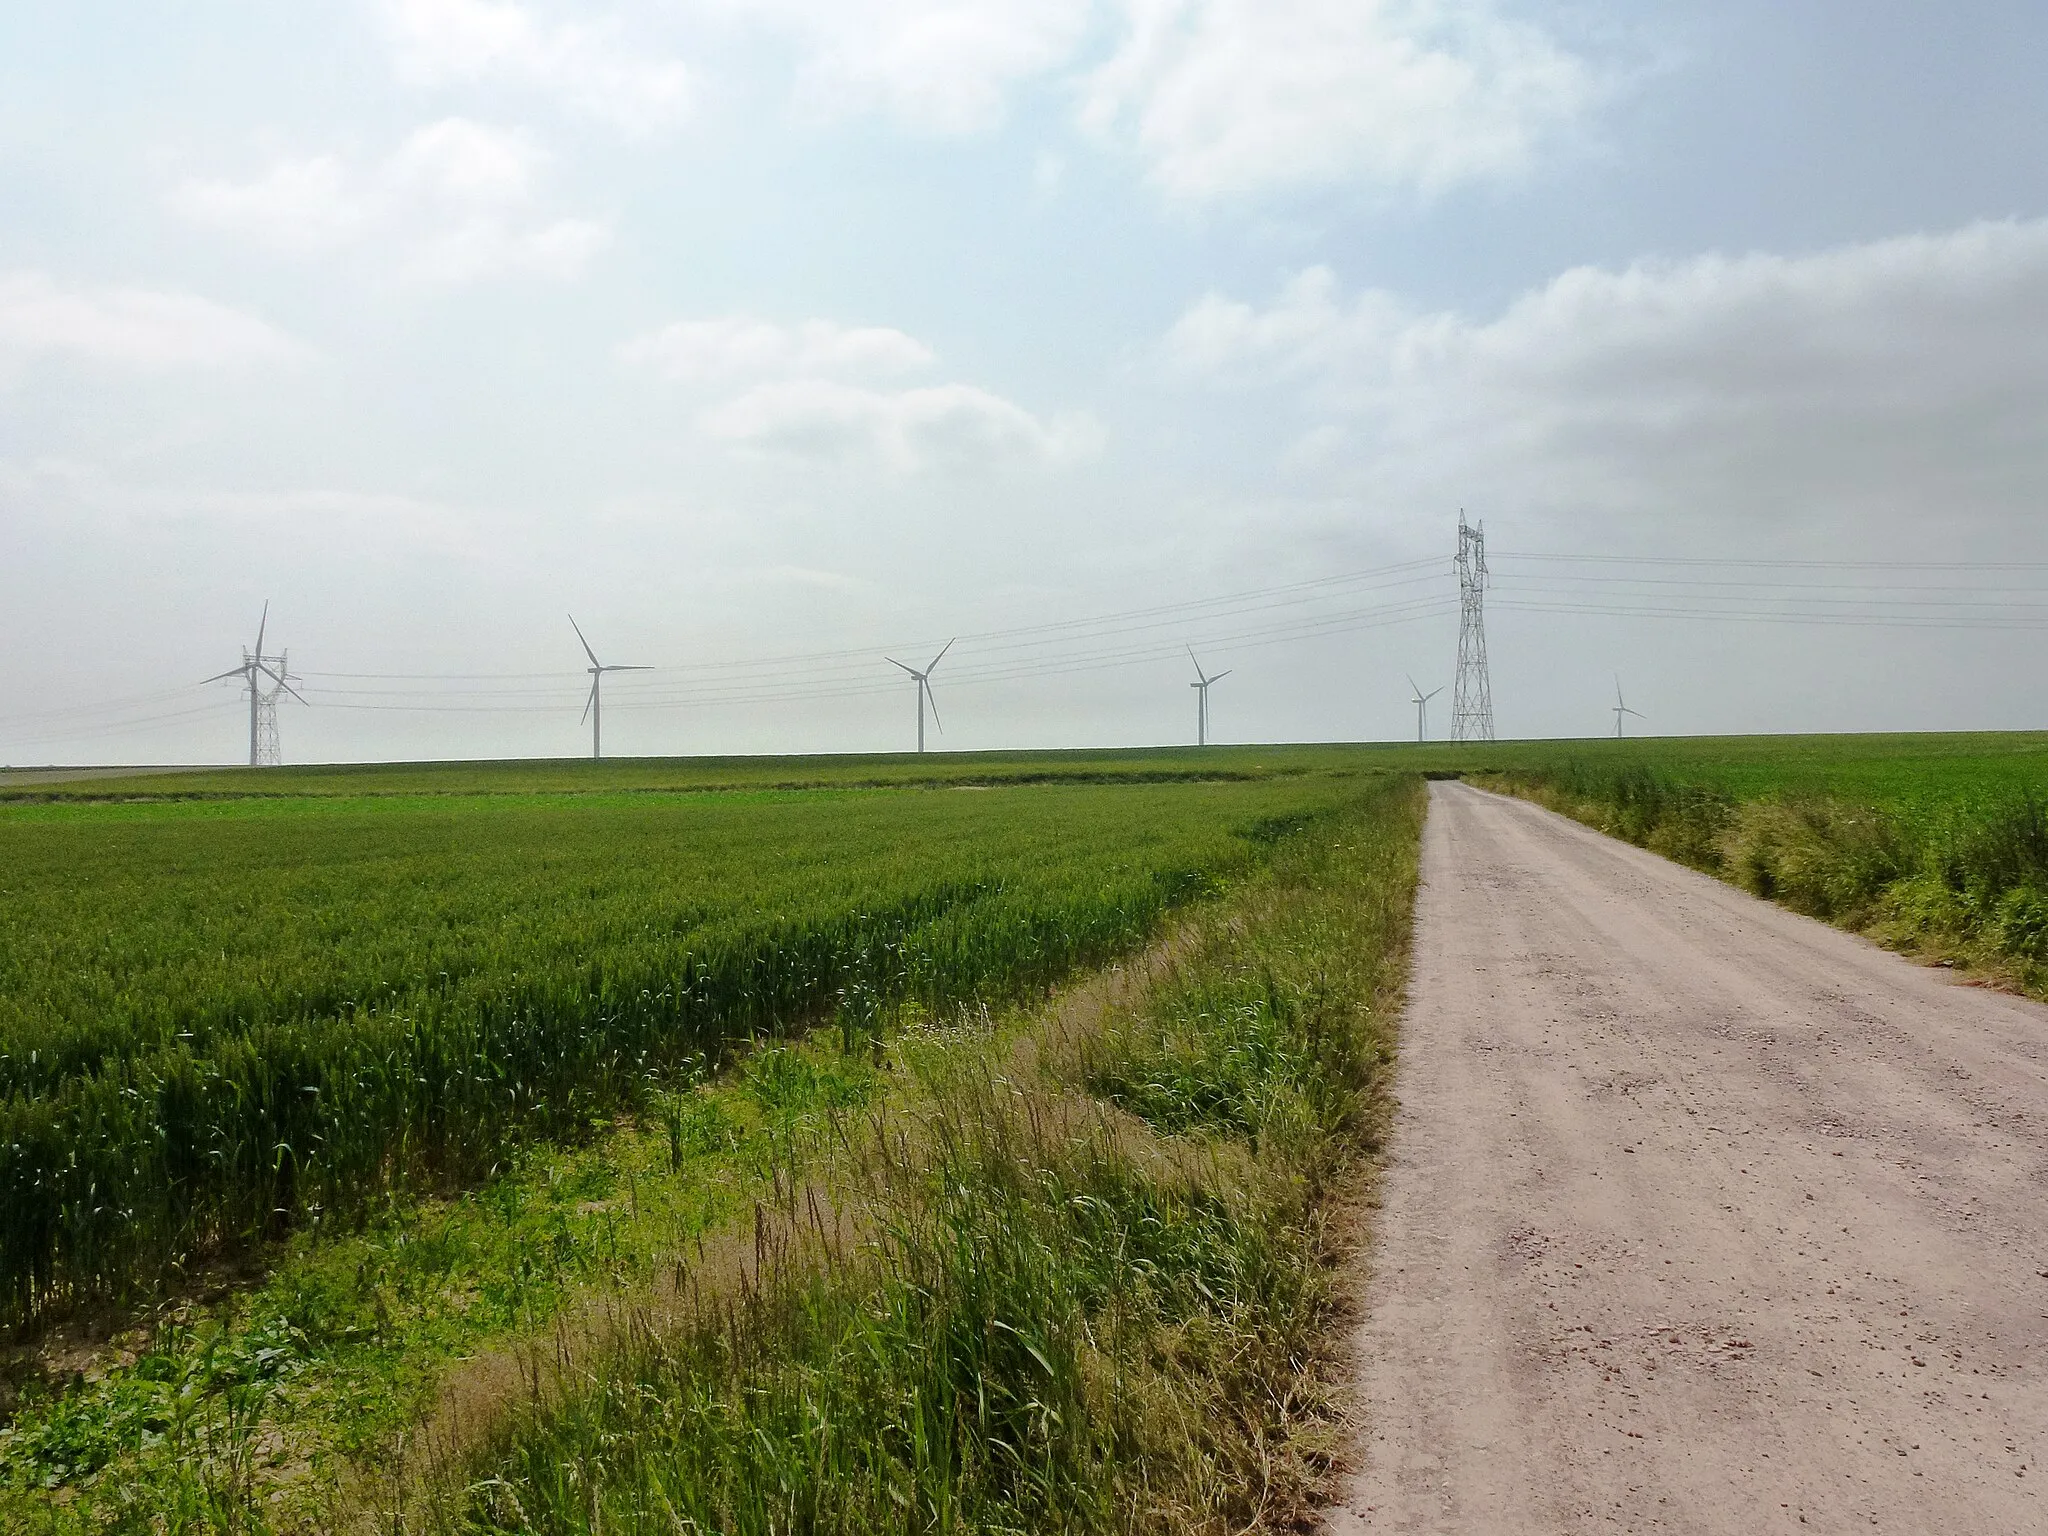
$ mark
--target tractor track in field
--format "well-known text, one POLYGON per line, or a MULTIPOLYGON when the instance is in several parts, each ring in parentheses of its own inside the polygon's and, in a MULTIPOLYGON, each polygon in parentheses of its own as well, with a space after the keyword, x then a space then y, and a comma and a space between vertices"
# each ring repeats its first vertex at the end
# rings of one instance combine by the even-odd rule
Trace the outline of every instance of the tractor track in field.
POLYGON ((1959 982, 1525 803, 1441 782, 1432 786, 1398 1096, 1357 1346, 1362 1443, 1332 1531, 2045 1532, 2048 1528, 2048 1008, 1959 982))

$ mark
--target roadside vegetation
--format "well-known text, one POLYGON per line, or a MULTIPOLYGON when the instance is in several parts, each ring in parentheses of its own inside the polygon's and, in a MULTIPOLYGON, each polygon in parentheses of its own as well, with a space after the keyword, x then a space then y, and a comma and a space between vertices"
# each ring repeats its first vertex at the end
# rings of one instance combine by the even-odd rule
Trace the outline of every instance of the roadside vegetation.
POLYGON ((1833 777, 1810 761, 1771 773, 1749 763, 1716 770, 1703 763, 1659 761, 1656 743, 1641 743, 1605 758, 1564 754, 1548 764, 1472 776, 1475 782, 1523 794, 1588 824, 1771 899, 1927 959, 1960 966, 2048 997, 2048 773, 2039 757, 1986 772, 1966 758, 1919 773, 1883 773, 1853 759, 1853 739, 1842 742, 1843 772, 1833 777))
MULTIPOLYGON (((969 795, 894 792, 79 803, 32 801, 0 814, 8 852, 5 1150, 17 1345, 0 1394, 0 1527, 31 1531, 577 1528, 575 1509, 630 1527, 649 1488, 791 1488, 805 1467, 855 1478, 867 1525, 984 1527, 1024 1511, 1077 1529, 1184 1528, 1293 1505, 1314 1482, 1332 1195, 1364 1144, 1405 937, 1419 806, 1413 779, 1295 771, 1261 777, 1016 786, 969 795), (605 1417, 666 1392, 731 1432, 687 1447, 605 1417), (1174 940, 1106 991, 1033 998, 1170 932, 1174 940), (806 1393, 830 1388, 829 1446, 801 1434, 806 1393), (574 1455, 595 1481, 551 1490, 531 1472, 574 1455)), ((763 1495, 705 1528, 785 1527, 795 1505, 763 1495)))
POLYGON ((1164 970, 1093 1008, 1057 1010, 1024 1028, 903 1044, 919 1092, 853 1131, 831 1184, 795 1185, 755 1225, 753 1253, 727 1285, 690 1291, 680 1311, 630 1319, 596 1360, 533 1376, 528 1403, 443 1467, 413 1516, 420 1528, 447 1532, 1232 1530, 1293 1528, 1327 1477, 1338 1414, 1331 1393, 1335 1198, 1372 1146, 1407 943, 1421 797, 1413 781, 1389 780, 1339 817, 1300 830, 1240 899, 1196 917, 1164 970))
POLYGON ((1044 786, 961 794, 834 792, 784 795, 254 801, 20 806, 5 813, 6 901, 0 907, 0 1324, 33 1323, 71 1309, 140 1300, 195 1267, 310 1222, 353 1220, 389 1194, 461 1185, 489 1173, 520 1138, 570 1139, 639 1104, 655 1084, 715 1068, 738 1043, 841 1015, 861 1029, 893 1009, 1007 1000, 1140 945, 1178 906, 1218 889, 1255 863, 1274 830, 1328 807, 1340 780, 1297 777, 1226 784, 1044 786))

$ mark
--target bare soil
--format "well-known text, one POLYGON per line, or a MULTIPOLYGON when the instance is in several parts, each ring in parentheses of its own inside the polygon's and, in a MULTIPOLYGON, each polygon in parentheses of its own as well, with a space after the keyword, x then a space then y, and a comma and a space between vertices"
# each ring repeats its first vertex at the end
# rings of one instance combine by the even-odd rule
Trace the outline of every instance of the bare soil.
POLYGON ((1442 782, 1432 786, 1396 1112, 1357 1350, 1363 1443, 1332 1532, 1823 1531, 2048 1532, 2048 1007, 1961 983, 1527 804, 1442 782))

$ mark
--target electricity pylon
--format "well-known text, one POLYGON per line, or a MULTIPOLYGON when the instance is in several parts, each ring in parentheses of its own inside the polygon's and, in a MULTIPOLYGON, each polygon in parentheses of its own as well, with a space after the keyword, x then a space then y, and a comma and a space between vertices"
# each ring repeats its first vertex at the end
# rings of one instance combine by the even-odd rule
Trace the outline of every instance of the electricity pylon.
POLYGON ((1483 525, 1467 525, 1462 508, 1459 515, 1459 546, 1456 563, 1460 587, 1461 612, 1453 706, 1452 739, 1456 741, 1493 741, 1495 737, 1482 603, 1487 579, 1483 525))

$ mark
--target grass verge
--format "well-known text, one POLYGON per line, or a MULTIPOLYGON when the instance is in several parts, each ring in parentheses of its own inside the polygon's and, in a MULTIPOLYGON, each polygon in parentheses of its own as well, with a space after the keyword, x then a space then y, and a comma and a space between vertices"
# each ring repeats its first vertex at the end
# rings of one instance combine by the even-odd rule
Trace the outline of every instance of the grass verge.
POLYGON ((1421 811, 1419 785, 1402 779, 1377 785, 1347 812, 1286 837, 1264 877, 1222 908, 1197 917, 1167 975, 1097 1013, 1064 1011, 1028 1030, 932 1042, 909 1065, 918 1087, 850 1135, 829 1183, 790 1184, 757 1205, 744 1251, 664 1307, 641 1307, 589 1348, 527 1373, 524 1398, 477 1443, 450 1452, 427 1487, 379 1512, 386 1526, 445 1532, 1247 1530, 1295 1525, 1328 1475, 1333 1425, 1329 1343, 1340 1307, 1333 1212, 1375 1142, 1381 1081, 1405 964, 1421 811))
POLYGON ((2026 786, 1987 796, 1878 805, 1802 786, 1734 793, 1725 785, 1664 773, 1643 764, 1605 765, 1567 761, 1551 768, 1470 775, 1481 786, 1520 795, 1603 831, 1916 957, 1953 966, 2037 997, 2048 998, 2048 798, 2026 786))

